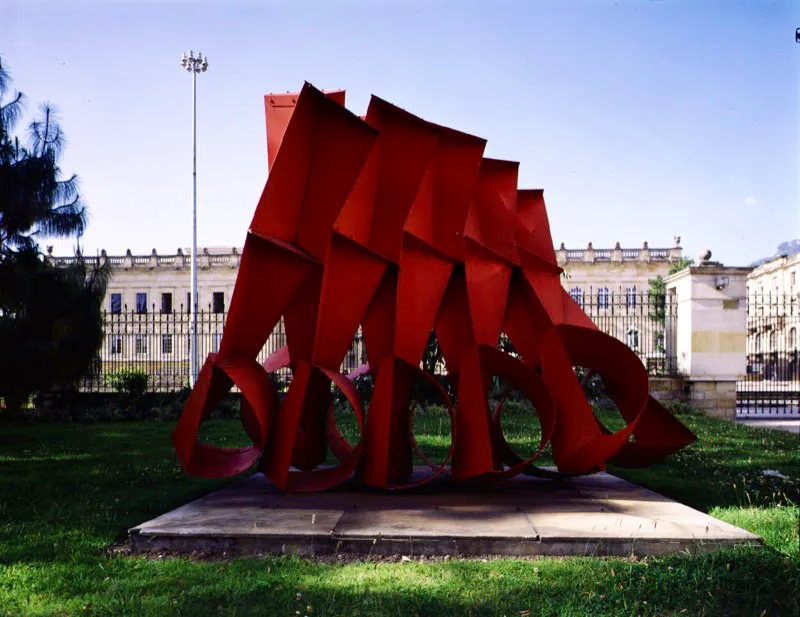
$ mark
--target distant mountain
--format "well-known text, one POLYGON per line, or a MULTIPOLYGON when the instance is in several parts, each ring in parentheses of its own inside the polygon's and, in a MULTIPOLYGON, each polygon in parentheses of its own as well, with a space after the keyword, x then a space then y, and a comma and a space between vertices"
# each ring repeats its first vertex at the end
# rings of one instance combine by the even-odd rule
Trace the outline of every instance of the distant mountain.
POLYGON ((795 239, 790 241, 786 241, 779 244, 777 248, 777 252, 771 256, 762 258, 750 264, 751 267, 756 267, 781 256, 790 256, 800 252, 800 239, 795 239))

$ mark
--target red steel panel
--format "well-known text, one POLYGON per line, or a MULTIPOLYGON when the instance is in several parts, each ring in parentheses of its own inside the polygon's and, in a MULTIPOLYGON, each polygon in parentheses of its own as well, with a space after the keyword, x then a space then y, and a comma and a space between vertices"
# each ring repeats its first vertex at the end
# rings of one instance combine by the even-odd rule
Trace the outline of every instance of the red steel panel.
POLYGON ((453 267, 452 261, 408 233, 404 241, 400 261, 395 329, 397 334, 394 347, 394 354, 412 364, 420 363, 453 267))
POLYGON ((370 250, 338 234, 334 234, 334 238, 327 258, 320 302, 320 309, 316 331, 314 364, 337 371, 352 343, 353 339, 386 269, 387 265, 385 260, 370 250))
POLYGON ((552 477, 596 472, 609 463, 631 466, 648 465, 694 441, 695 437, 648 393, 648 375, 634 351, 600 331, 562 287, 542 191, 517 189, 518 163, 484 158, 485 140, 427 122, 374 96, 363 120, 344 109, 344 91, 326 94, 306 84, 300 93, 265 96, 270 173, 248 233, 220 351, 208 357, 172 436, 174 447, 187 473, 207 477, 235 476, 256 464, 278 487, 288 491, 324 490, 354 477, 363 484, 391 490, 417 486, 449 469, 454 480, 498 482, 520 472, 552 477), (534 405, 542 434, 534 454, 525 460, 514 452, 502 431, 502 401, 492 412, 488 403, 492 376, 499 376, 518 390, 534 405), (427 460, 414 440, 412 388, 421 380, 434 390, 451 416, 451 444, 447 459, 438 465, 427 460), (199 427, 233 385, 242 391, 241 422, 253 445, 235 450, 198 443, 199 427), (578 365, 598 374, 627 424, 620 431, 610 432, 596 417, 573 371, 578 365), (450 383, 457 387, 458 403, 455 407, 436 377, 419 369, 431 328, 440 343, 450 383), (337 428, 330 396, 335 385, 353 408, 362 436, 350 444, 337 428), (346 377, 338 370, 360 325, 369 362, 346 377), (255 359, 282 316, 289 342, 259 366, 255 359), (287 394, 280 404, 269 375, 286 367, 294 373, 287 394), (370 375, 374 384, 368 417, 352 380, 370 375), (551 443, 558 473, 538 469, 534 459, 551 443), (428 462, 433 473, 410 482, 414 450, 428 462), (506 333, 519 357, 498 350, 501 331, 506 333), (324 466, 329 448, 340 464, 324 466))
MULTIPOLYGON (((271 169, 275 158, 283 140, 284 135, 297 103, 298 93, 272 93, 264 96, 267 132, 268 156, 268 168, 271 169)), ((324 92, 324 94, 342 106, 345 106, 345 90, 324 92)))
POLYGON ((380 158, 370 241, 370 247, 394 263, 399 261, 404 225, 439 140, 439 131, 437 127, 373 95, 367 113, 366 122, 381 133, 376 146, 380 158))

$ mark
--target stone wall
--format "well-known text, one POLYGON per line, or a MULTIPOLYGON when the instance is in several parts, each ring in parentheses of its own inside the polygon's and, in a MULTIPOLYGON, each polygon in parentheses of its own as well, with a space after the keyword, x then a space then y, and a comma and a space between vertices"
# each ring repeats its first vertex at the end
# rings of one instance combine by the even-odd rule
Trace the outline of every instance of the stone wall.
POLYGON ((685 401, 711 417, 735 420, 736 414, 736 381, 693 381, 687 383, 687 389, 685 401))
POLYGON ((669 401, 680 402, 684 401, 684 382, 682 378, 664 377, 650 377, 650 393, 653 397, 662 402, 669 401))
POLYGON ((650 393, 653 397, 662 402, 684 402, 712 417, 735 420, 736 411, 736 381, 689 381, 679 377, 674 378, 664 377, 650 377, 650 393))

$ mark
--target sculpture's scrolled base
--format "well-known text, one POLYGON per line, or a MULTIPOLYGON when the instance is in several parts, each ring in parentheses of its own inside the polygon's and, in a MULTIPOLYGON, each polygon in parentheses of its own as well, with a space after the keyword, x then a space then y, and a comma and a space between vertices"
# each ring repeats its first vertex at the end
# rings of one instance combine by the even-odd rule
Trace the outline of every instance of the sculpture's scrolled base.
MULTIPOLYGON (((133 552, 164 551, 183 553, 206 551, 234 555, 288 553, 311 557, 341 554, 360 556, 537 556, 646 556, 688 551, 704 551, 741 544, 761 545, 759 537, 607 473, 563 481, 555 481, 518 476, 496 487, 463 486, 438 479, 415 491, 388 493, 347 485, 329 492, 308 494, 284 494, 259 473, 221 489, 129 530, 133 552)), ((416 474, 429 472, 419 467, 416 474)))

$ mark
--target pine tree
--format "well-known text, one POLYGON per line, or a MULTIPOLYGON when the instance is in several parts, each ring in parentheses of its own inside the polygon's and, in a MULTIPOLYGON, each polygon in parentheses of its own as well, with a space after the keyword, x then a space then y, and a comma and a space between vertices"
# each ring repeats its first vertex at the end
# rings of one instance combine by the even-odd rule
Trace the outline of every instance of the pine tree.
POLYGON ((14 133, 25 107, 25 95, 10 90, 11 79, 0 58, 0 395, 9 414, 16 414, 33 393, 69 387, 90 369, 102 339, 101 303, 110 273, 109 266, 88 268, 77 250, 73 266, 55 268, 41 253, 37 240, 50 237, 79 239, 86 227, 87 215, 79 194, 77 176, 62 179, 58 164, 65 143, 54 106, 45 103, 29 126, 29 137, 25 146, 14 133))

